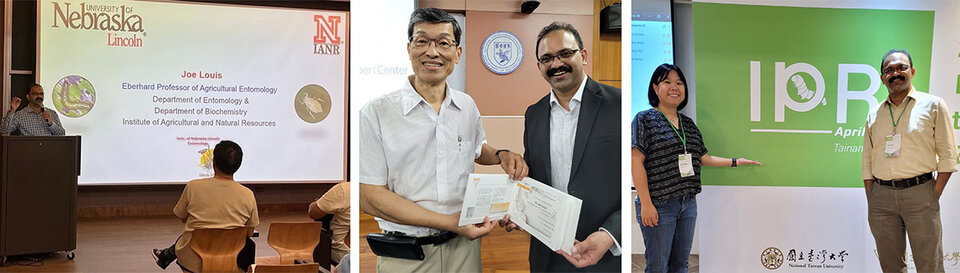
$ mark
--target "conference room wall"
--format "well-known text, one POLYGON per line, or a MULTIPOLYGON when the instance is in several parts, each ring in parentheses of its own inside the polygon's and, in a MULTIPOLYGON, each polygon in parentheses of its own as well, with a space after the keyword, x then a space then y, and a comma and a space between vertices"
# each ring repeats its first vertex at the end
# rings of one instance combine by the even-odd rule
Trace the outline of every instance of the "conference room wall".
MULTIPOLYGON (((526 108, 548 93, 550 87, 542 77, 537 67, 536 56, 536 37, 543 27, 555 21, 569 22, 577 29, 583 39, 584 49, 588 51, 588 55, 593 52, 593 31, 591 15, 562 14, 523 14, 515 12, 496 12, 467 10, 466 15, 468 27, 466 33, 468 43, 463 57, 467 58, 467 87, 466 92, 474 98, 482 116, 523 116, 526 108), (497 31, 507 31, 517 36, 523 45, 523 60, 519 67, 510 74, 500 75, 492 72, 485 67, 481 58, 481 46, 487 36, 497 31)), ((589 59, 584 69, 588 75, 592 73, 593 64, 589 59)))

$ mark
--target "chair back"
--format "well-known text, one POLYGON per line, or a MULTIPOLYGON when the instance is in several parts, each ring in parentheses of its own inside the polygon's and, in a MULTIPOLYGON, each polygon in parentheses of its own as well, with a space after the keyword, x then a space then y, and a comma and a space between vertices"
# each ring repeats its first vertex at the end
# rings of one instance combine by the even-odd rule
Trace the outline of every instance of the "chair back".
POLYGON ((247 232, 248 228, 242 227, 233 229, 196 229, 192 232, 192 236, 190 244, 191 249, 201 258, 202 264, 201 273, 218 272, 242 272, 237 263, 237 258, 239 253, 245 245, 247 232))
POLYGON ((275 222, 270 225, 268 237, 268 244, 280 254, 281 264, 294 264, 294 259, 299 259, 314 262, 313 253, 320 240, 321 223, 312 222, 296 223, 279 223, 275 222))

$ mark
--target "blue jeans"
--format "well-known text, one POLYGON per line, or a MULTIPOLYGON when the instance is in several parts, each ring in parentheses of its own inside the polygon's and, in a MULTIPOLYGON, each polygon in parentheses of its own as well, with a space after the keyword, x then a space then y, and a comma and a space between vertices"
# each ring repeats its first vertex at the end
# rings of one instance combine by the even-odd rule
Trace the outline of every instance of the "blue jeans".
POLYGON ((639 199, 635 200, 637 211, 637 220, 641 225, 641 231, 644 239, 646 264, 645 272, 649 273, 656 272, 677 272, 684 273, 688 272, 688 264, 694 236, 697 214, 697 207, 695 195, 687 195, 663 200, 654 200, 653 202, 659 216, 657 227, 647 227, 642 225, 640 214, 641 209, 639 199))

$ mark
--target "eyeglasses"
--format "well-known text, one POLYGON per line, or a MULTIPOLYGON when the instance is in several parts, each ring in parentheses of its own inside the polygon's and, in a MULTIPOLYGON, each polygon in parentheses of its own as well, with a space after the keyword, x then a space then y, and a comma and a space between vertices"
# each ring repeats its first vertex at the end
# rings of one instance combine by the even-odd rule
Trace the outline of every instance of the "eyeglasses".
POLYGON ((538 60, 540 64, 547 65, 549 64, 556 58, 563 60, 571 58, 574 54, 581 50, 579 49, 564 49, 559 52, 555 55, 546 54, 540 57, 538 60))
POLYGON ((895 67, 891 66, 884 69, 882 70, 883 74, 887 74, 891 73, 895 71, 904 72, 908 71, 911 67, 905 64, 901 64, 901 65, 895 67))
POLYGON ((449 51, 456 48, 457 44, 454 40, 446 38, 440 38, 434 39, 428 38, 421 36, 410 37, 410 42, 414 49, 423 50, 427 49, 432 44, 436 46, 438 50, 449 51))

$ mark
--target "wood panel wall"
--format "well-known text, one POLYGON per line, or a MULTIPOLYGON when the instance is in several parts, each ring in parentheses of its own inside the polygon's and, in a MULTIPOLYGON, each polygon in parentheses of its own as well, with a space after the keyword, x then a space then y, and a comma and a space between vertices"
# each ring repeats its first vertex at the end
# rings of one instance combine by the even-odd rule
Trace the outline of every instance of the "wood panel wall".
POLYGON ((594 18, 593 23, 594 29, 593 42, 595 50, 592 58, 594 66, 593 75, 594 79, 605 84, 621 88, 621 65, 623 61, 621 47, 621 33, 605 33, 600 31, 600 11, 607 5, 614 3, 619 3, 622 1, 614 1, 594 0, 593 14, 594 18))
MULTIPOLYGON (((173 215, 172 210, 178 200, 185 185, 175 185, 112 186, 81 186, 78 190, 78 218, 86 218, 173 215)), ((335 184, 271 184, 269 185, 246 185, 253 191, 258 204, 259 214, 267 214, 281 212, 296 212, 301 211, 306 215, 307 205, 331 188, 335 184)))

